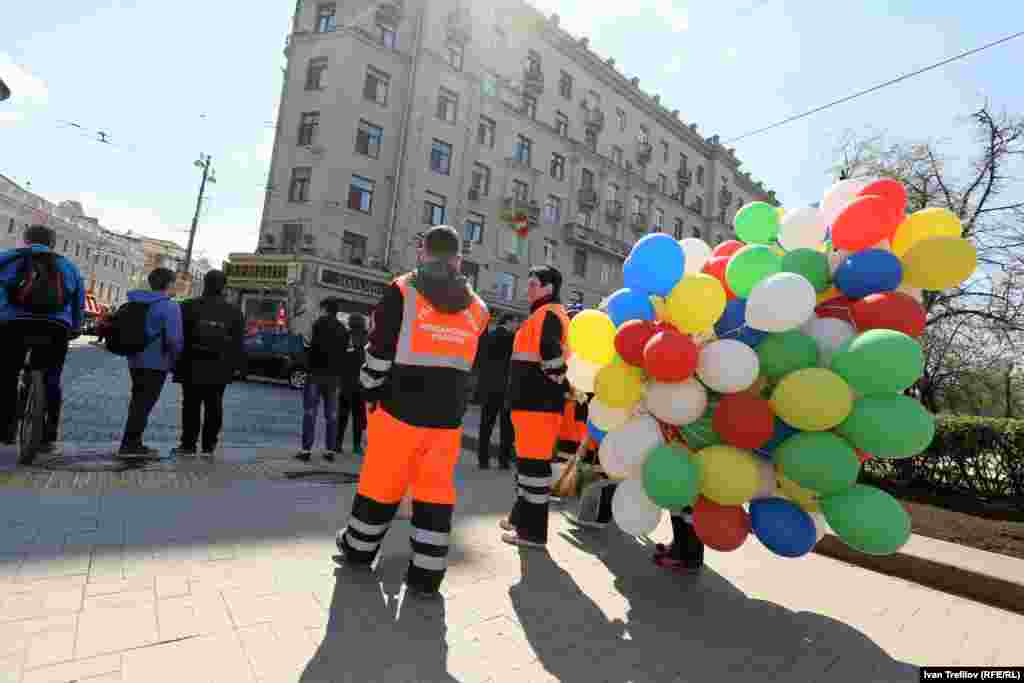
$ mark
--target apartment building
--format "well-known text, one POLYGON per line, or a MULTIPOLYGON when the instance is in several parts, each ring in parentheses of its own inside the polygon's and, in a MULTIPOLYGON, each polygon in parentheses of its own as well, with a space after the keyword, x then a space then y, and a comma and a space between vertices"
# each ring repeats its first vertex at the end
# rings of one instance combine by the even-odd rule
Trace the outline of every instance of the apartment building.
POLYGON ((199 296, 202 291, 203 280, 207 272, 212 269, 212 265, 207 258, 192 258, 187 275, 183 271, 187 250, 176 242, 148 237, 138 237, 144 253, 145 270, 147 274, 158 267, 166 268, 178 273, 178 279, 175 284, 174 293, 176 297, 190 297, 199 296))
MULTIPOLYGON (((591 305, 621 286, 622 262, 637 239, 655 230, 681 238, 698 235, 713 245, 729 237, 734 214, 743 204, 755 200, 775 202, 774 194, 740 170, 740 160, 713 135, 708 137, 615 67, 615 60, 594 54, 585 38, 573 37, 560 27, 557 14, 547 18, 518 0, 473 4, 448 0, 400 0, 359 7, 340 2, 299 1, 285 48, 287 63, 257 255, 232 255, 232 262, 246 267, 250 279, 240 278, 242 298, 255 297, 251 310, 277 311, 301 289, 303 301, 338 296, 349 310, 368 310, 392 276, 415 266, 418 239, 429 226, 446 222, 462 229, 466 243, 463 270, 495 312, 527 313, 525 278, 531 265, 550 262, 565 274, 565 299, 591 305), (251 277, 262 263, 278 274, 261 285, 251 277)), ((306 306, 309 319, 317 306, 306 306)))

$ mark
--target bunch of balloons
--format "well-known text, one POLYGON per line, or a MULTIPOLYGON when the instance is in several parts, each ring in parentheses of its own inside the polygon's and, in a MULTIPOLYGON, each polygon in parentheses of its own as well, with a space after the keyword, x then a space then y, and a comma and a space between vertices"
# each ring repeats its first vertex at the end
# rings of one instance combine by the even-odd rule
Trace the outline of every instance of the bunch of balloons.
POLYGON ((934 417, 904 392, 922 375, 924 359, 919 340, 926 322, 920 292, 956 286, 972 275, 977 257, 956 216, 944 209, 925 209, 906 216, 906 190, 896 180, 844 180, 830 188, 820 206, 784 211, 761 201, 745 205, 735 216, 736 238, 713 249, 696 237, 677 241, 665 234, 650 234, 636 243, 624 265, 624 287, 608 298, 607 313, 589 309, 573 318, 569 331, 569 381, 580 391, 593 392, 588 429, 599 445, 599 459, 608 476, 622 480, 613 500, 613 514, 621 529, 640 536, 652 532, 664 512, 692 505, 695 531, 705 544, 720 551, 736 550, 751 534, 777 555, 793 558, 809 553, 828 527, 846 544, 866 554, 894 554, 910 537, 910 519, 905 509, 885 491, 855 483, 866 458, 907 458, 924 452, 934 436, 934 417))

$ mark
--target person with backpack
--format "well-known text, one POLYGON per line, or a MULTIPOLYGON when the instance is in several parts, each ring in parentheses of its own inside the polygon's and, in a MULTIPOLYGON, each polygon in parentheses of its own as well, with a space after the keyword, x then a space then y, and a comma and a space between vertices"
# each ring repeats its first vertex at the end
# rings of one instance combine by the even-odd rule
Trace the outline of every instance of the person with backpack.
POLYGON ((362 395, 359 378, 362 366, 365 362, 365 348, 368 341, 368 331, 365 317, 358 313, 351 313, 348 318, 348 326, 350 341, 344 356, 339 402, 337 441, 336 451, 343 452, 343 442, 350 414, 352 418, 353 456, 362 456, 362 439, 366 421, 366 410, 362 395))
POLYGON ((131 380, 131 396, 126 424, 118 456, 122 458, 152 458, 158 456, 158 451, 143 445, 143 437, 150 414, 160 396, 168 374, 183 349, 182 319, 180 306, 171 300, 171 292, 176 279, 175 272, 165 268, 156 268, 148 276, 149 290, 133 290, 128 293, 128 300, 113 318, 107 347, 111 352, 128 357, 131 380))
POLYGON ((84 318, 85 288, 80 272, 72 262, 52 252, 56 241, 56 231, 42 225, 31 225, 23 235, 27 247, 0 252, 0 442, 11 444, 15 442, 18 381, 28 349, 32 348, 31 365, 33 370, 44 370, 47 399, 48 416, 41 451, 52 451, 58 436, 62 401, 61 375, 71 339, 79 335, 84 318), (40 339, 45 339, 46 343, 30 343, 40 339))
POLYGON ((171 452, 176 456, 195 457, 200 443, 200 425, 202 425, 201 455, 212 459, 223 423, 223 398, 227 385, 231 383, 244 360, 243 344, 245 327, 243 314, 238 307, 227 302, 223 294, 227 279, 221 270, 210 270, 204 277, 204 289, 201 297, 187 301, 181 307, 184 338, 184 348, 175 368, 174 380, 182 385, 182 432, 180 445, 171 452))
POLYGON ((319 406, 322 402, 326 427, 324 460, 335 461, 338 438, 338 392, 344 370, 344 354, 349 345, 349 334, 347 328, 338 320, 339 304, 337 299, 327 298, 320 303, 321 315, 314 323, 308 356, 308 375, 303 396, 302 445, 296 459, 307 463, 310 459, 315 437, 316 418, 319 406))

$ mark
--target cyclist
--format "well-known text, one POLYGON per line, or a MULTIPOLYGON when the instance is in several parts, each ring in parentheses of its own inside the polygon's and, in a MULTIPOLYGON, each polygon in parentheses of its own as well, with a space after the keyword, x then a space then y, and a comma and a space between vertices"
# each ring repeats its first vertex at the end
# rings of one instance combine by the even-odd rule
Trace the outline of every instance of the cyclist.
POLYGON ((41 451, 50 453, 57 438, 62 400, 61 389, 61 375, 71 339, 79 335, 83 320, 85 294, 81 274, 73 262, 53 252, 56 241, 56 231, 42 225, 32 225, 23 232, 26 247, 0 252, 0 441, 11 445, 15 440, 18 379, 30 344, 32 370, 44 370, 47 392, 48 418, 41 451), (38 339, 46 339, 48 343, 38 344, 38 339))

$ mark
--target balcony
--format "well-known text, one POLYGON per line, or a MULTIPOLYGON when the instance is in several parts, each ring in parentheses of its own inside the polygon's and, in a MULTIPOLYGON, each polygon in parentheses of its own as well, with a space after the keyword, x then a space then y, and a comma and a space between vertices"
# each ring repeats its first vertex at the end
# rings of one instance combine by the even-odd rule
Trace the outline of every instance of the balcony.
POLYGON ((403 16, 403 3, 400 2, 396 3, 388 3, 379 5, 375 13, 375 24, 393 27, 397 26, 403 16))
POLYGON ((523 93, 532 97, 539 97, 544 91, 544 76, 542 71, 538 68, 525 68, 523 75, 523 93))
POLYGON ((693 178, 693 171, 688 169, 684 166, 677 170, 677 182, 680 188, 684 190, 689 188, 692 184, 693 178))
POLYGON ((605 205, 606 217, 610 220, 616 222, 621 221, 624 215, 624 208, 622 202, 615 200, 606 200, 605 205))
POLYGON ((653 148, 649 141, 643 136, 637 139, 636 152, 636 162, 642 166, 646 166, 651 160, 653 148))
POLYGON ((616 257, 624 259, 628 255, 631 246, 624 242, 603 234, 574 222, 565 224, 565 238, 567 242, 597 250, 616 257))
POLYGON ((469 12, 465 9, 456 9, 448 14, 446 30, 448 39, 459 44, 464 45, 470 41, 471 37, 471 24, 469 12))
POLYGON ((604 112, 598 109, 586 108, 584 115, 584 123, 585 127, 596 132, 603 130, 605 119, 604 112))
POLYGON ((642 213, 633 213, 631 219, 631 226, 635 234, 640 234, 645 233, 647 229, 648 218, 646 214, 642 213))
POLYGON ((578 201, 581 207, 585 207, 592 208, 598 205, 597 191, 591 187, 584 187, 579 190, 578 195, 578 201))

